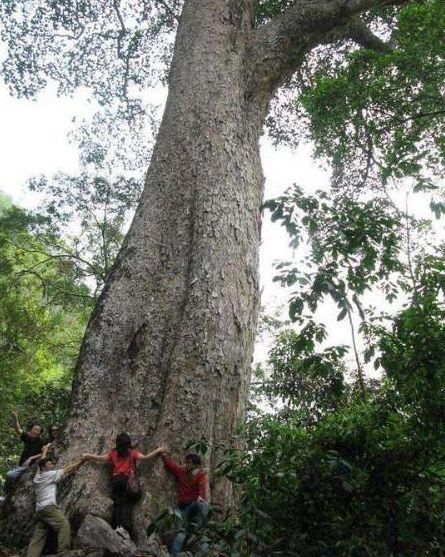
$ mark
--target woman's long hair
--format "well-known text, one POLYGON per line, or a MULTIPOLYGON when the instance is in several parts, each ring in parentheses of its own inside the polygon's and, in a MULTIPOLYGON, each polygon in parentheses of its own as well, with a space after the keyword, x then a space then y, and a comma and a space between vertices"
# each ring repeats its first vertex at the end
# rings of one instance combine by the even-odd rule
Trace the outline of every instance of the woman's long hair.
POLYGON ((121 433, 117 435, 116 440, 116 449, 119 457, 127 457, 131 448, 131 440, 128 434, 124 433, 121 433))

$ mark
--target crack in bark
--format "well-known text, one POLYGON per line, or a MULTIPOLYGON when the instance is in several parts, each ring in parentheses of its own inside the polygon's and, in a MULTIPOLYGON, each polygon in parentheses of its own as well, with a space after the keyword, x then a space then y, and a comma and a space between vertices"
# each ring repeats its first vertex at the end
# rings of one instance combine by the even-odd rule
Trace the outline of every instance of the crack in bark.
POLYGON ((142 346, 143 337, 147 329, 147 325, 148 324, 144 323, 138 327, 136 331, 133 335, 127 349, 127 354, 129 361, 128 369, 134 370, 136 366, 136 362, 142 346))
POLYGON ((184 281, 184 292, 182 301, 179 308, 178 315, 173 326, 172 338, 169 340, 169 336, 170 327, 166 327, 161 349, 161 357, 160 366, 162 380, 160 387, 161 397, 156 418, 152 429, 156 431, 164 413, 164 408, 172 372, 171 366, 174 352, 179 340, 182 325, 187 305, 189 301, 193 282, 192 275, 194 259, 193 256, 194 250, 195 230, 197 207, 197 190, 195 181, 195 186, 192 191, 189 218, 189 251, 187 259, 187 266, 184 281), (163 357, 166 352, 168 355, 163 357))

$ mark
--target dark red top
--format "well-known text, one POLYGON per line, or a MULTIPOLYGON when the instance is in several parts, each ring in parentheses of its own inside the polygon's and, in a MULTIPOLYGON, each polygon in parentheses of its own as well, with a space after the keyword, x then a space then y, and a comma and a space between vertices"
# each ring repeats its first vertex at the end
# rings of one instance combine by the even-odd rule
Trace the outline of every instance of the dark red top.
POLYGON ((196 501, 200 497, 206 499, 207 476, 205 472, 198 470, 193 473, 192 472, 188 472, 186 466, 179 465, 172 459, 166 455, 162 455, 164 463, 167 468, 175 477, 178 483, 178 490, 177 499, 180 504, 196 501))
POLYGON ((116 449, 111 449, 107 454, 107 459, 112 463, 113 467, 112 476, 123 475, 130 476, 135 474, 135 467, 136 461, 143 457, 142 453, 136 450, 132 449, 129 450, 129 454, 125 457, 120 457, 116 449))
POLYGON ((21 455, 19 462, 19 467, 29 458, 36 455, 40 454, 45 442, 40 436, 36 437, 31 437, 28 432, 23 432, 21 435, 21 439, 24 444, 24 449, 21 455))

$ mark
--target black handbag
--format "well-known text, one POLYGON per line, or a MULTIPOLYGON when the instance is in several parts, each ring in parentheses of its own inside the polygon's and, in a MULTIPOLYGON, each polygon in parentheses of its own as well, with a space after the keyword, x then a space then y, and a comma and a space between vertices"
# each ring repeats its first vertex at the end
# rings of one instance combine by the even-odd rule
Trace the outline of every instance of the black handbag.
POLYGON ((134 501, 138 501, 142 496, 142 487, 140 482, 135 473, 128 477, 127 486, 127 495, 130 499, 134 501))

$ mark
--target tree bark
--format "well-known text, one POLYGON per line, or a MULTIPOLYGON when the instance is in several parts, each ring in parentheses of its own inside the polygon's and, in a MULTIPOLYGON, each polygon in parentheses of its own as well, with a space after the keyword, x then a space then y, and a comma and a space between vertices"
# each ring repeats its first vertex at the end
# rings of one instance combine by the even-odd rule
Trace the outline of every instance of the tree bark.
MULTIPOLYGON (((251 18, 247 1, 242 10, 229 0, 188 0, 182 13, 170 76, 170 91, 144 191, 130 230, 90 322, 78 362, 73 388, 71 414, 67 435, 68 459, 86 451, 106 451, 111 432, 127 431, 144 451, 166 443, 179 458, 187 443, 206 437, 210 447, 208 467, 213 468, 218 458, 218 448, 226 444, 243 420, 258 308, 258 252, 260 237, 260 207, 264 190, 258 144, 267 105, 246 99, 247 41, 243 29, 251 18)), ((152 515, 175 500, 166 489, 166 477, 161 465, 145 465, 141 470, 147 488, 142 510, 152 515)), ((68 497, 69 508, 80 499, 85 512, 85 497, 95 498, 98 484, 104 490, 106 473, 88 467, 77 475, 68 497)), ((212 499, 224 507, 231 501, 228 485, 212 481, 212 499)))

